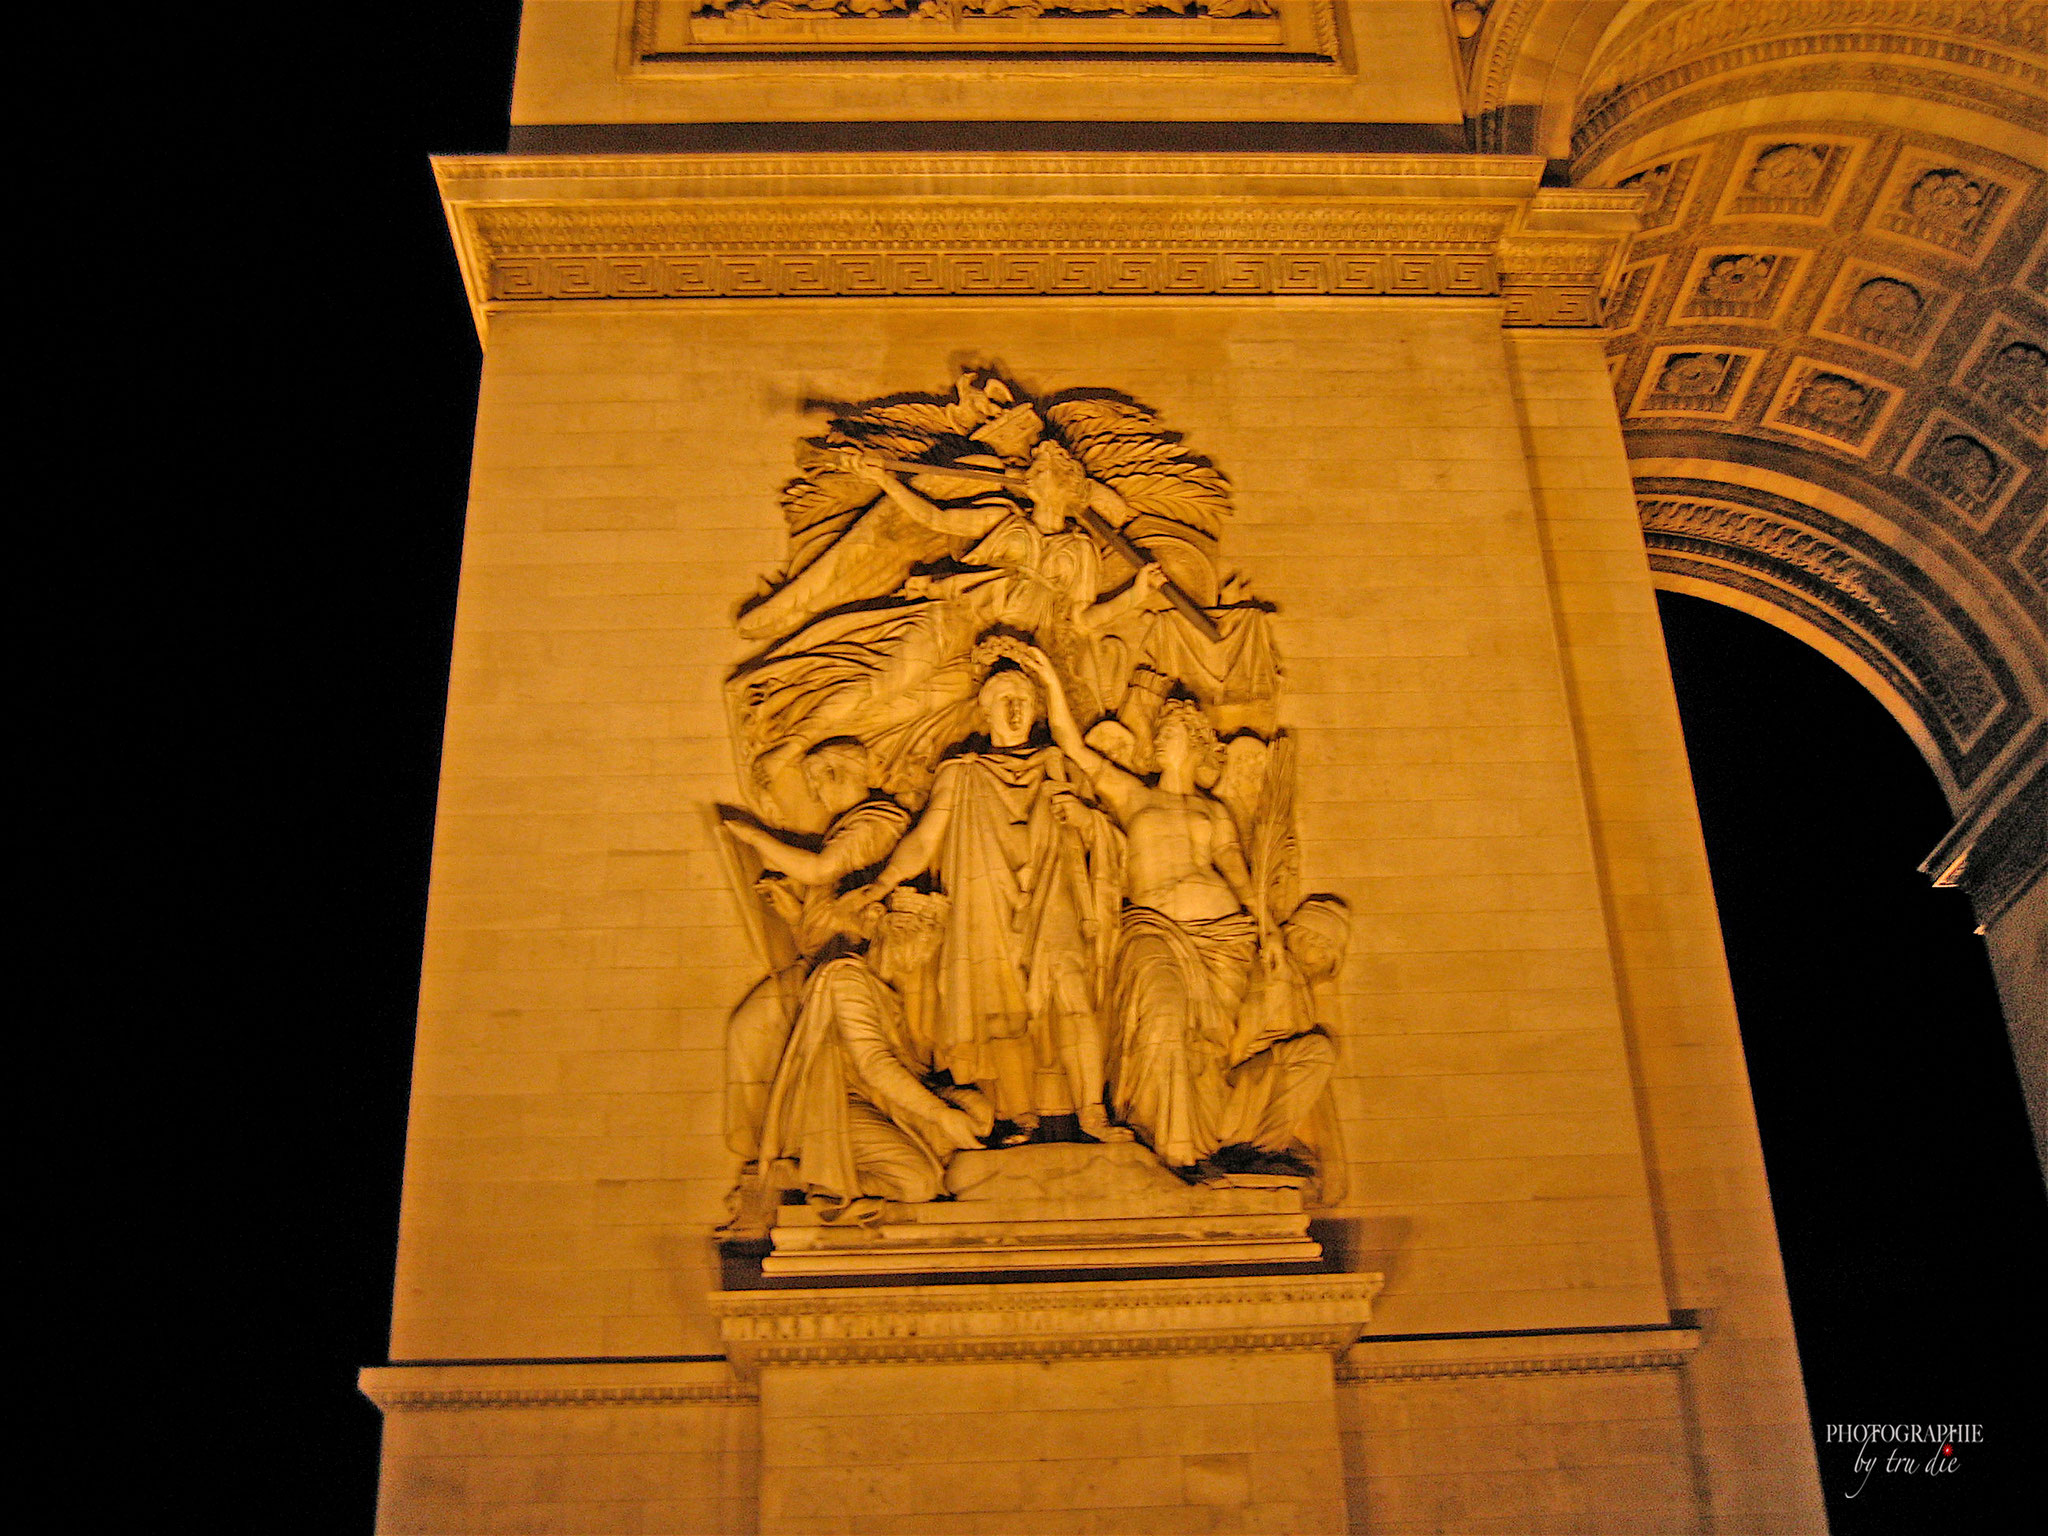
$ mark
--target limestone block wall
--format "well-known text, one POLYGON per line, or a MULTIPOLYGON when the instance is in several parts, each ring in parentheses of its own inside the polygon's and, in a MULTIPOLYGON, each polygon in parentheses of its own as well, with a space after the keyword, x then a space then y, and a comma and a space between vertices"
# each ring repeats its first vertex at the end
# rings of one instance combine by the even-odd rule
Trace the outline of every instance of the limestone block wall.
POLYGON ((1681 1382, 1676 1370, 1642 1370, 1349 1382, 1337 1388, 1353 1530, 1388 1536, 1454 1531, 1471 1536, 1576 1536, 1591 1530, 1614 1536, 1679 1536, 1707 1528, 1693 1478, 1681 1382))
POLYGON ((1239 1531, 1342 1532, 1348 1528, 1327 1356, 1312 1352, 1206 1357, 959 1363, 906 1368, 878 1382, 870 1366, 766 1370, 762 1385, 762 1530, 794 1535, 852 1531, 868 1536, 1007 1536, 1020 1531, 1239 1531), (843 1510, 878 1503, 885 1508, 847 1523, 843 1510))
POLYGON ((755 1530, 759 1463, 758 1410, 753 1391, 737 1386, 720 1362, 586 1366, 570 1369, 528 1366, 432 1367, 366 1372, 365 1388, 387 1414, 377 1530, 396 1536, 451 1536, 516 1531, 723 1536, 755 1530))
MULTIPOLYGON (((1450 1417, 1489 1451, 1488 1510, 1511 1522, 1599 1503, 1624 1484, 1693 1518, 1710 1505, 1732 1530, 1818 1529, 1819 1510, 1763 1182, 1674 711, 1606 379, 1591 344, 1504 334, 1497 298, 1067 298, 527 302, 493 315, 485 367, 449 705, 393 1329, 392 1360, 577 1360, 718 1355, 716 1226, 735 1169, 720 1134, 724 1019, 757 972, 703 807, 737 795, 720 683, 742 651, 731 616, 784 548, 776 495, 812 403, 947 388, 957 363, 999 364, 1035 393, 1098 385, 1141 398, 1231 478, 1237 509, 1223 551, 1276 606, 1287 724, 1299 739, 1303 888, 1341 894, 1358 917, 1343 992, 1340 1083, 1351 1192, 1321 1230, 1346 1267, 1386 1274, 1373 1337, 1669 1327, 1673 1306, 1711 1313, 1694 1365, 1668 1362, 1633 1397, 1605 1377, 1343 1385, 1354 1528, 1425 1529, 1441 1455, 1404 1416, 1450 1417), (1563 1461, 1513 1465, 1539 1432, 1563 1461)), ((612 1510, 620 1529, 745 1529, 734 1489, 752 1476, 739 1398, 713 1406, 390 1414, 387 1529, 513 1530, 492 1489, 612 1510), (703 1464, 687 1516, 642 1452, 703 1464)), ((1238 1449, 1148 1446, 1128 1453, 1200 1483, 1238 1449)))
POLYGON ((1715 1516, 1737 1530, 1821 1529, 1825 1524, 1765 1173, 1686 759, 1630 483, 1595 346, 1588 338, 1513 333, 1508 346, 1556 609, 1638 1096, 1643 1155, 1653 1181, 1670 1306, 1698 1316, 1707 1340, 1687 1371, 1715 1516))
POLYGON ((1497 308, 1482 301, 1135 301, 1036 307, 959 301, 824 307, 784 301, 500 317, 486 362, 444 764, 394 1338, 395 1358, 653 1355, 716 1350, 702 1296, 718 1282, 710 1236, 733 1170, 718 1133, 723 1018, 755 973, 702 809, 735 793, 719 686, 738 651, 730 611, 781 553, 775 489, 803 426, 802 403, 940 385, 963 349, 1006 363, 1039 390, 1103 383, 1146 399, 1233 477, 1238 511, 1224 547, 1278 607, 1288 722, 1300 737, 1304 887, 1340 893, 1357 911, 1339 1097, 1352 1164, 1354 1265, 1388 1273, 1382 1324, 1395 1332, 1661 1322, 1666 1308, 1602 904, 1497 308))

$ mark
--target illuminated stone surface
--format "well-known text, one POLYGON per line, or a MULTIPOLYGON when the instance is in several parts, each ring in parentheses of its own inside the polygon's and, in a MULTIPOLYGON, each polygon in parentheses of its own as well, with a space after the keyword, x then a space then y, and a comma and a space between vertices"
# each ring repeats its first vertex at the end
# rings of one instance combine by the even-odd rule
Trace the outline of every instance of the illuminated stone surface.
POLYGON ((1763 1167, 1653 597, 1660 584, 1759 612, 1841 660, 1897 712, 1940 774, 1960 820, 1929 866, 1977 900, 2031 1092, 2043 994, 2043 287, 2042 41, 2015 8, 1934 4, 1349 6, 1322 55, 1312 5, 1121 10, 536 3, 522 41, 516 139, 620 124, 619 134, 437 168, 486 350, 437 837, 391 1358, 364 1378, 387 1421, 382 1529, 395 1531, 1812 1531, 1824 1522, 1763 1167), (1118 118, 1218 125, 1346 119, 1471 131, 1476 155, 1173 148, 906 151, 660 145, 664 124, 1118 118), (977 864, 919 850, 938 780, 996 771, 1025 810, 977 864), (1266 1147, 1243 1105, 1262 977, 1289 987, 1303 1093, 1266 1147), (1142 406, 1126 464, 1050 423, 1059 401, 1142 406), (961 892, 1045 892, 1072 903, 1044 928, 962 927, 961 892), (1264 671, 1199 673, 1202 623, 1269 634, 1264 671), (1157 940, 1167 986, 1126 1010, 1122 934, 1157 940), (879 435, 878 403, 965 407, 986 397, 944 430, 879 435), (1236 876, 1224 834, 1288 845, 1286 881, 1236 876), (1316 893, 1329 974, 1276 933, 1316 893), (1082 510, 1125 532, 1202 620, 1120 558, 1082 510), (841 652, 785 666, 777 649, 839 613, 841 652), (1145 676, 1188 705, 1163 763, 1145 676), (1150 492, 1211 502, 1207 532, 1165 510, 1124 518, 1150 492), (1212 963, 1181 940, 1210 920, 1251 930, 1212 963), (1106 1142, 981 1145, 1083 1121, 1106 1142), (1013 974, 1014 1013, 958 1005, 1013 974), (1235 1147, 1287 1155, 1293 1171, 1228 1166, 1235 1147), (1216 1059, 1118 1051, 1139 1033, 1216 1059), (962 604, 907 633, 876 619, 962 604))

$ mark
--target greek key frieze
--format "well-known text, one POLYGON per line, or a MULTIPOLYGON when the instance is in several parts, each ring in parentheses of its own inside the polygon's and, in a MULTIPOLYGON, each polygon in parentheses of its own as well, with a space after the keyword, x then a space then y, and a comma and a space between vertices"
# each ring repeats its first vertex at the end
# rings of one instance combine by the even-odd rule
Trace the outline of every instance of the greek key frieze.
MULTIPOLYGON (((490 299, 501 302, 552 300, 1015 295, 1165 294, 1493 296, 1500 290, 1492 259, 1483 253, 1380 252, 1052 251, 929 252, 873 251, 499 256, 490 263, 490 299)), ((1534 323, 1598 323, 1593 319, 1534 323)))
POLYGON ((1564 284, 1513 281, 1503 285, 1505 304, 1502 323, 1508 327, 1596 327, 1603 323, 1598 284, 1593 281, 1564 284))

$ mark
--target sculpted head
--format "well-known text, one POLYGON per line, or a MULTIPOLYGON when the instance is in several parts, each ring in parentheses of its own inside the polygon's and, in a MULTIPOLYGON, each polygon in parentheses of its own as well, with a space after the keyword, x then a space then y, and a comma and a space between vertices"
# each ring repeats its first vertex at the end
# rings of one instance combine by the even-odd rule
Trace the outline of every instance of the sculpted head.
POLYGON ((1053 533, 1063 528, 1069 519, 1087 501, 1087 475, 1080 463, 1061 445, 1048 439, 1036 444, 1026 476, 1034 523, 1042 532, 1053 533))
POLYGON ((1285 942, 1290 955, 1307 980, 1320 981, 1328 979, 1341 967, 1348 944, 1351 928, 1351 914, 1346 904, 1334 896, 1316 895, 1305 899, 1283 926, 1285 942))
POLYGON ((1192 774, 1206 768, 1212 772, 1221 768, 1224 752, 1217 732, 1198 705, 1182 697, 1165 701, 1158 712, 1153 735, 1155 753, 1162 767, 1177 766, 1192 774))
POLYGON ((803 759, 802 769, 805 781, 814 798, 835 817, 866 799, 872 784, 872 765, 866 747, 856 738, 842 736, 829 739, 813 747, 803 759))
POLYGON ((991 742, 998 747, 1015 747, 1027 741, 1040 714, 1041 705, 1038 689, 1023 672, 1012 668, 1002 668, 991 672, 980 688, 977 698, 991 742))

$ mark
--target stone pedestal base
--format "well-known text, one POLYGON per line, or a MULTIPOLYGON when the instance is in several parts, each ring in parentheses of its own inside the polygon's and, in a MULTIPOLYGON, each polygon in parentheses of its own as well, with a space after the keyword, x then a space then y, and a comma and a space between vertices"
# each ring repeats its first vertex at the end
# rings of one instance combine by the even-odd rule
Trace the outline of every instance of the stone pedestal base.
POLYGON ((1311 1276, 734 1292, 714 1298, 733 1369, 759 1383, 761 1442, 760 1530, 767 1536, 834 1533, 1154 1531, 1333 1533, 1348 1529, 1332 1361, 1365 1327, 1380 1275, 1311 1276))
POLYGON ((1246 1175, 1203 1186, 1186 1185, 1141 1145, 1048 1144, 958 1154, 947 1172, 950 1201, 885 1207, 880 1221, 867 1224, 829 1222, 819 1206, 788 1207, 781 1211, 763 1271, 767 1276, 919 1273, 1305 1263, 1321 1258, 1321 1246, 1309 1238, 1301 1180, 1246 1175))

